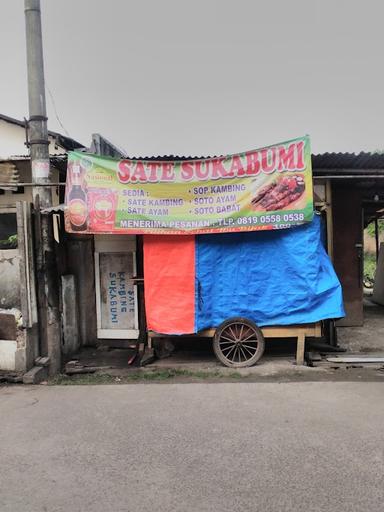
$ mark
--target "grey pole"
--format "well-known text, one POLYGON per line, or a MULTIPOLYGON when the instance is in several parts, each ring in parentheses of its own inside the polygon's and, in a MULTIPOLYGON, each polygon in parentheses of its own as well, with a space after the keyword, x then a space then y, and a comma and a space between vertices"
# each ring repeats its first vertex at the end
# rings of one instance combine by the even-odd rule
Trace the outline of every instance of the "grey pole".
MULTIPOLYGON (((31 156, 32 176, 32 181, 38 185, 48 184, 50 182, 49 175, 49 145, 47 125, 45 92, 41 21, 40 0, 25 0, 26 43, 27 53, 28 87, 29 109, 29 139, 31 156)), ((38 194, 41 206, 45 208, 53 205, 52 204, 51 188, 40 186, 35 186, 33 192, 34 199, 38 194)))
MULTIPOLYGON (((49 143, 47 125, 44 76, 40 0, 24 0, 26 33, 29 110, 29 137, 33 186, 33 197, 36 209, 45 208, 52 206, 52 197, 50 183, 49 143)), ((58 291, 58 279, 55 262, 54 242, 52 232, 51 216, 42 214, 41 217, 40 230, 37 234, 38 240, 37 246, 41 247, 37 261, 39 312, 39 325, 41 353, 50 357, 50 375, 55 375, 61 368, 61 339, 58 291)))

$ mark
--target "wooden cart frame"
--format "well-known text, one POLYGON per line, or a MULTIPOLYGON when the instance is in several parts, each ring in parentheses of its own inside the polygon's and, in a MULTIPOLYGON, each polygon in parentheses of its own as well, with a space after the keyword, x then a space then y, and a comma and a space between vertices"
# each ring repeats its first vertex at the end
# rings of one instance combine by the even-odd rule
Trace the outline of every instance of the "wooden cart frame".
MULTIPOLYGON (((306 337, 314 337, 318 338, 322 336, 321 322, 316 323, 289 326, 274 326, 262 327, 261 330, 264 338, 297 338, 296 361, 296 365, 304 365, 304 359, 305 343, 306 337)), ((158 338, 179 338, 179 336, 169 335, 157 333, 152 331, 148 331, 147 340, 149 349, 153 347, 153 339, 158 338)), ((216 329, 211 328, 190 336, 214 338, 216 333, 216 329)))

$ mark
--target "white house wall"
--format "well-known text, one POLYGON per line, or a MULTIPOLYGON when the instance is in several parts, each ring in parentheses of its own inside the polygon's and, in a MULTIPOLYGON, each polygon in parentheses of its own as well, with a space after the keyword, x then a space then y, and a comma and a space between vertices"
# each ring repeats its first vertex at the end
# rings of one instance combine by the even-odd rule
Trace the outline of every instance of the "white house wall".
MULTIPOLYGON (((23 127, 0 119, 0 159, 6 159, 22 155, 26 157, 29 153, 28 149, 25 144, 25 128, 23 127)), ((57 144, 56 139, 53 135, 49 135, 49 139, 50 143, 49 148, 49 153, 51 156, 64 154, 67 152, 61 146, 57 144)))
POLYGON ((16 125, 0 120, 0 158, 6 159, 13 155, 25 155, 28 153, 27 149, 25 145, 25 130, 20 126, 16 125))

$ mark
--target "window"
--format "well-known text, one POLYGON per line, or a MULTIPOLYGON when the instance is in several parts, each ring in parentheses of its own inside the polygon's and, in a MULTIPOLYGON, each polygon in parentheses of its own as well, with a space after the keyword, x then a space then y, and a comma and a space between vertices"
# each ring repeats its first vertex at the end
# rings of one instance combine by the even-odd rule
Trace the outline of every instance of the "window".
POLYGON ((0 249, 11 249, 17 247, 17 226, 16 213, 0 213, 0 249))

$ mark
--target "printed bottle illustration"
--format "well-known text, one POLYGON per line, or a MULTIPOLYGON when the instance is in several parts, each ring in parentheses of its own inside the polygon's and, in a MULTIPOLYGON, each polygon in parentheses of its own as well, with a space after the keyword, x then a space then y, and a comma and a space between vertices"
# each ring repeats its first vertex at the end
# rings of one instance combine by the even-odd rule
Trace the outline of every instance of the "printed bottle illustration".
POLYGON ((87 229, 88 211, 86 194, 83 188, 83 180, 84 174, 79 163, 74 163, 72 169, 72 186, 69 193, 68 202, 70 226, 73 231, 86 231, 87 229))
POLYGON ((115 223, 115 219, 118 200, 118 192, 114 189, 106 189, 88 188, 89 212, 89 226, 91 231, 113 231, 115 223))

